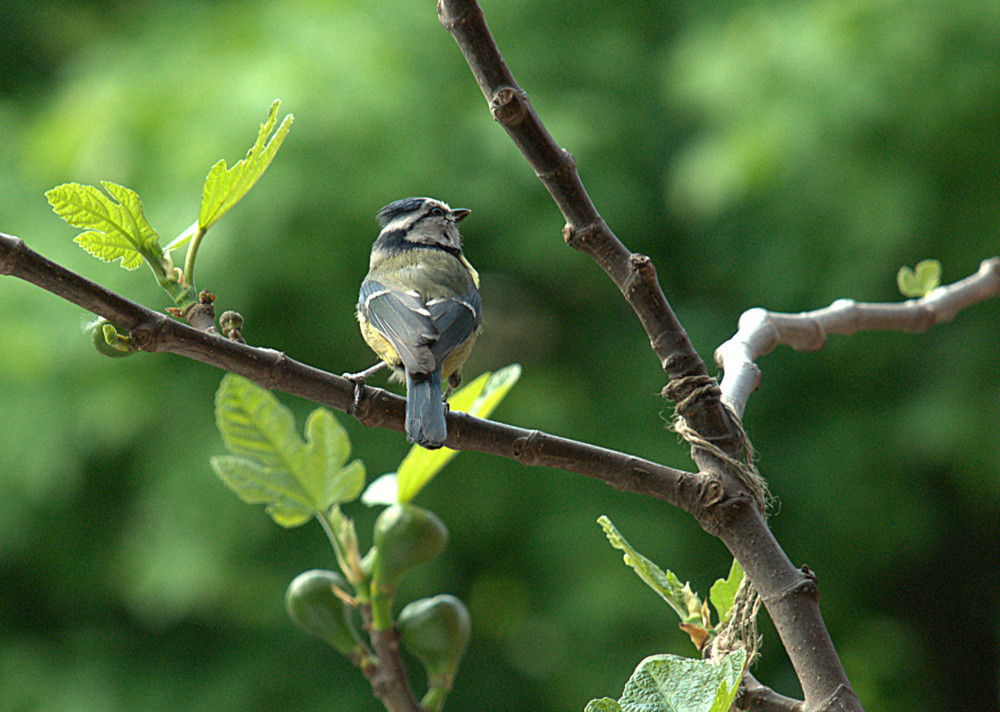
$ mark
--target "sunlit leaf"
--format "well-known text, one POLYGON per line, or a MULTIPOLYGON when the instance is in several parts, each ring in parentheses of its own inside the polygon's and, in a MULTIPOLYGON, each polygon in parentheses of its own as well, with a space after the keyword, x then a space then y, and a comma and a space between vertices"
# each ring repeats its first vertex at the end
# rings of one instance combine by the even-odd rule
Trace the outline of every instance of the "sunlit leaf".
POLYGON ((396 472, 384 474, 372 481, 365 490, 361 498, 362 503, 368 506, 390 505, 398 502, 398 488, 396 472))
POLYGON ((939 286, 942 268, 940 262, 936 260, 930 259, 919 262, 914 270, 906 266, 901 267, 897 274, 897 282, 900 292, 905 296, 913 298, 922 298, 939 286))
MULTIPOLYGON (((477 417, 485 418, 496 408, 520 377, 521 369, 519 365, 513 364, 493 373, 485 373, 451 395, 449 405, 452 410, 465 412, 477 417)), ((414 446, 401 463, 396 473, 398 502, 411 501, 444 467, 458 452, 448 448, 432 450, 414 446)))
POLYGON ((355 460, 346 466, 327 476, 323 497, 323 503, 325 508, 340 503, 352 501, 358 498, 364 489, 366 476, 366 469, 362 460, 355 460))
POLYGON ((218 161, 211 169, 205 180, 198 222, 200 230, 207 230, 245 195, 266 170, 290 130, 293 118, 291 114, 285 116, 277 130, 275 128, 280 101, 276 100, 272 105, 267 118, 261 126, 255 143, 249 150, 245 157, 229 168, 224 160, 218 161))
POLYGON ((270 392, 239 376, 228 374, 223 379, 216 395, 216 422, 227 449, 233 454, 252 459, 264 467, 289 471, 300 469, 305 449, 305 444, 295 430, 294 417, 270 392))
POLYGON ((584 712, 622 712, 622 708, 617 701, 610 698, 603 698, 592 700, 585 706, 584 712))
POLYGON ((709 598, 719 617, 719 623, 724 623, 729 617, 737 591, 744 577, 744 572, 738 561, 734 558, 727 579, 717 579, 710 589, 709 598))
POLYGON ((276 522, 284 526, 295 526, 339 503, 356 499, 364 487, 365 467, 359 460, 344 465, 351 452, 346 432, 329 411, 319 408, 309 415, 305 428, 306 442, 296 433, 293 415, 270 392, 239 376, 226 374, 216 396, 216 420, 227 449, 237 457, 212 459, 212 466, 223 481, 244 501, 255 504, 266 503, 268 512, 276 522))
POLYGON ((306 443, 304 464, 301 474, 303 487, 308 490, 313 502, 324 502, 325 473, 339 473, 350 454, 350 446, 345 430, 329 411, 323 408, 317 408, 308 416, 305 426, 306 443))
POLYGON ((746 656, 742 649, 729 654, 718 663, 706 660, 667 655, 657 655, 646 658, 638 666, 626 684, 622 696, 618 701, 622 712, 726 712, 733 702, 741 680, 746 656))
POLYGON ((624 560, 648 586, 658 593, 675 611, 684 623, 700 623, 702 602, 686 582, 682 585, 676 575, 669 571, 661 570, 657 565, 634 549, 606 516, 601 515, 598 520, 612 546, 624 553, 624 560))
POLYGON ((199 223, 195 221, 179 235, 172 240, 167 245, 163 247, 164 252, 168 253, 181 247, 189 243, 199 230, 199 223))
POLYGON ((288 527, 300 525, 312 517, 315 511, 303 497, 300 485, 288 471, 265 468, 250 459, 234 456, 220 456, 209 459, 213 469, 226 486, 230 488, 240 499, 249 504, 265 504, 267 513, 278 523, 288 527))
POLYGON ((46 192, 46 197, 56 213, 72 226, 87 230, 74 239, 88 252, 102 260, 109 262, 120 259, 122 268, 133 270, 140 266, 144 259, 163 257, 158 235, 144 216, 142 203, 138 195, 132 190, 108 181, 101 182, 110 197, 94 186, 71 183, 60 185, 46 192))

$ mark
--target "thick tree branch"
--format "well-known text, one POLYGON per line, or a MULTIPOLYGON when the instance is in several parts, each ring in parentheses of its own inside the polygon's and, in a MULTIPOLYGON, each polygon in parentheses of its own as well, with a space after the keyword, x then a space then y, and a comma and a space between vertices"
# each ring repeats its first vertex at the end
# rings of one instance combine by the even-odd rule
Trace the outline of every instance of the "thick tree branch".
MULTIPOLYGON (((526 94, 518 85, 503 59, 488 29, 482 10, 474 0, 438 0, 439 21, 455 38, 489 104, 491 112, 523 154, 560 209, 566 222, 563 235, 567 244, 590 255, 615 283, 635 312, 649 337, 652 349, 671 380, 689 377, 708 378, 707 371, 663 294, 651 261, 646 256, 630 252, 602 219, 580 180, 573 157, 557 145, 535 112, 526 94)), ((729 427, 729 418, 716 397, 705 399, 698 409, 683 414, 695 430, 720 435, 718 445, 735 457, 739 456, 739 443, 729 427)), ((682 387, 676 395, 680 401, 689 394, 690 389, 682 387)))
MULTIPOLYGON (((562 234, 568 244, 589 254, 617 285, 637 315, 649 337, 651 346, 671 380, 669 393, 678 402, 678 411, 693 431, 734 460, 742 460, 743 434, 724 409, 718 389, 704 388, 708 373, 660 289, 652 263, 646 256, 632 254, 604 223, 582 185, 572 156, 554 142, 510 72, 486 24, 484 15, 476 0, 438 0, 438 18, 458 44, 497 121, 503 126, 552 196, 567 222, 562 234), (704 392, 699 398, 687 398, 697 388, 704 392)), ((826 709, 841 705, 846 709, 861 710, 861 704, 851 689, 819 611, 815 580, 807 570, 796 570, 773 537, 747 487, 706 447, 692 447, 692 456, 702 472, 714 472, 723 484, 724 495, 695 515, 706 530, 720 538, 740 562, 769 611, 803 687, 806 710, 826 709)))
POLYGON ((734 703, 735 708, 742 710, 749 710, 755 712, 804 712, 804 702, 782 695, 763 685, 751 674, 747 673, 744 678, 734 703))

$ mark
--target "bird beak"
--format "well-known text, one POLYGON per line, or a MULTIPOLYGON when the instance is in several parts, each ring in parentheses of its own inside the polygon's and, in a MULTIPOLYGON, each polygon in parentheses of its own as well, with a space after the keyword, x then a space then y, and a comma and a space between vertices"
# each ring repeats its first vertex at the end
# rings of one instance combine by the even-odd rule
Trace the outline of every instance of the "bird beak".
POLYGON ((455 208, 451 210, 451 212, 453 217, 456 222, 461 220, 465 217, 470 214, 471 210, 462 208, 455 208))

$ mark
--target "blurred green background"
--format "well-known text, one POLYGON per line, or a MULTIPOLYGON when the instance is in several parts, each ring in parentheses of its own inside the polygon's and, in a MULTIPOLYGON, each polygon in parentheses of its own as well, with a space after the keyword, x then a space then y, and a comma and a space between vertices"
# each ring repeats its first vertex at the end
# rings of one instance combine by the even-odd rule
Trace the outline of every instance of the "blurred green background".
MULTIPOLYGON (((194 221, 204 175, 217 158, 240 159, 276 96, 297 117, 290 136, 263 180, 211 233, 200 254, 199 283, 246 316, 246 338, 337 374, 372 364, 352 314, 380 206, 402 196, 427 194, 474 210, 463 226, 467 254, 483 275, 485 330, 466 376, 519 361, 525 375, 495 417, 687 468, 691 461, 664 424, 671 408, 657 396, 665 380, 630 310, 599 268, 561 243, 561 216, 488 110, 456 46, 437 23, 433 2, 269 0, 162 2, 5 0, 0 6, 0 227, 50 258, 155 309, 168 304, 145 268, 131 274, 88 257, 45 203, 44 191, 60 182, 112 180, 137 190, 165 242, 194 221)), ((896 301, 895 270, 931 256, 944 262, 944 281, 959 280, 1000 249, 1000 4, 993 0, 817 0, 745 3, 484 0, 484 9, 508 62, 557 141, 572 152, 598 209, 630 248, 653 257, 665 291, 706 361, 750 306, 795 312, 825 306, 836 298, 896 301)), ((284 587, 300 570, 333 565, 318 526, 284 531, 228 493, 211 472, 207 457, 223 452, 212 418, 219 371, 168 354, 102 359, 81 330, 88 316, 72 305, 16 279, 2 279, 0 293, 0 705, 3 712, 378 710, 365 682, 337 655, 293 628, 281 609, 284 587)), ((745 414, 762 470, 782 505, 772 525, 792 559, 818 572, 823 611, 853 684, 869 710, 997 709, 1000 521, 1000 304, 994 299, 927 333, 836 336, 816 355, 781 349, 761 359, 764 381, 745 414)), ((582 478, 464 453, 419 498, 450 527, 453 539, 443 558, 406 579, 401 600, 448 591, 469 602, 476 634, 448 708, 455 710, 580 710, 591 697, 616 696, 639 659, 656 652, 692 653, 669 609, 623 566, 594 521, 606 513, 638 548, 703 591, 729 568, 726 550, 680 511, 582 478)), ((407 448, 399 433, 366 430, 344 415, 356 452, 374 475, 393 470, 407 448)), ((800 692, 773 630, 767 623, 758 677, 788 695, 800 692)), ((375 514, 358 507, 349 511, 367 532, 375 514)), ((301 420, 313 405, 282 396, 301 420)))

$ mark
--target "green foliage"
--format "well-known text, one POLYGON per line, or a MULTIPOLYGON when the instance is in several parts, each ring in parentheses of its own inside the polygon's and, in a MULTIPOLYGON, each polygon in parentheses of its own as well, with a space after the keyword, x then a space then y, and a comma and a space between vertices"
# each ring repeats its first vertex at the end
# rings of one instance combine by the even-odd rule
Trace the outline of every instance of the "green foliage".
POLYGON ((742 678, 746 651, 739 650, 725 656, 719 663, 670 655, 656 655, 644 659, 627 682, 623 693, 617 702, 608 698, 593 700, 586 706, 585 712, 725 712, 730 709, 742 678))
POLYGON ((89 253, 108 263, 121 258, 121 267, 133 271, 146 259, 155 270, 160 269, 164 254, 159 244, 159 236, 144 216, 142 202, 134 191, 108 181, 101 181, 110 198, 94 186, 71 183, 58 186, 46 192, 46 197, 55 212, 72 226, 87 229, 73 240, 89 253))
POLYGON ((921 298, 926 296, 940 285, 941 264, 938 260, 928 259, 917 263, 915 270, 907 266, 901 267, 897 274, 897 282, 900 292, 905 296, 913 298, 921 298))
POLYGON ((691 588, 689 583, 681 584, 677 576, 669 570, 664 571, 628 543, 607 516, 601 516, 598 520, 612 546, 623 552, 625 563, 633 569, 640 579, 661 596, 681 619, 680 627, 687 633, 698 650, 702 650, 712 639, 729 617, 737 591, 744 577, 744 571, 734 558, 726 579, 717 579, 711 587, 709 598, 717 613, 717 621, 713 626, 707 605, 691 588))
POLYGON ((305 441, 296 433, 292 413, 266 390, 239 376, 226 374, 216 394, 216 423, 231 456, 212 457, 211 465, 222 481, 246 503, 265 504, 267 513, 279 524, 286 527, 299 526, 314 516, 325 516, 336 504, 357 498, 364 486, 365 468, 359 459, 346 464, 350 454, 350 446, 346 433, 330 412, 322 408, 315 409, 306 421, 305 441))
POLYGON ((162 249, 159 243, 159 235, 145 217, 141 200, 135 191, 108 181, 101 181, 110 198, 94 186, 72 183, 56 186, 45 193, 54 211, 69 224, 87 230, 74 239, 87 252, 106 262, 121 260, 121 266, 127 270, 135 270, 146 260, 160 285, 171 296, 178 308, 184 309, 196 303, 198 293, 194 287, 194 265, 200 243, 206 232, 249 191, 270 164, 290 129, 293 118, 289 113, 274 131, 280 101, 275 100, 264 123, 260 127, 256 141, 244 158, 229 169, 223 159, 212 167, 205 180, 198 220, 162 249), (189 244, 182 277, 176 270, 169 255, 173 250, 189 244))
POLYGON ((86 327, 91 331, 93 343, 97 351, 103 355, 114 358, 119 358, 127 356, 135 352, 136 348, 133 342, 127 335, 120 333, 114 325, 104 318, 98 318, 86 327))
MULTIPOLYGON (((416 496, 447 464, 458 452, 448 448, 430 450, 414 445, 402 462, 395 473, 389 473, 374 480, 364 492, 363 501, 370 505, 412 501, 416 496)), ((452 394, 448 400, 451 410, 465 412, 484 419, 491 413, 515 385, 521 374, 520 365, 512 364, 493 373, 486 372, 452 394)))
POLYGON ((261 124, 256 141, 244 158, 228 169, 225 160, 219 160, 211 169, 205 180, 198 223, 201 230, 207 230, 242 198, 253 186, 270 164, 288 133, 294 117, 290 114, 285 116, 277 130, 275 128, 280 101, 275 100, 264 123, 261 124))
POLYGON ((743 580, 745 574, 739 562, 734 558, 727 579, 719 579, 714 582, 710 590, 709 598, 718 615, 719 623, 725 623, 729 618, 736 594, 743 580))
POLYGON ((689 583, 681 584, 674 572, 661 570, 656 564, 634 549, 606 516, 601 516, 598 520, 613 547, 623 552, 625 563, 633 569, 642 581, 662 597, 678 615, 683 623, 702 622, 702 601, 691 589, 689 583))
MULTIPOLYGON (((362 3, 223 0, 200 3, 6 3, 12 42, 1 49, 0 227, 52 259, 154 307, 158 289, 124 270, 105 268, 69 240, 81 230, 60 226, 41 194, 58 183, 109 180, 138 191, 163 245, 197 219, 204 177, 217 158, 242 159, 276 95, 296 115, 294 130, 261 181, 212 228, 212 245, 198 259, 208 287, 247 317, 246 337, 337 373, 368 364, 352 313, 381 204, 406 195, 429 194, 475 210, 463 224, 466 253, 483 274, 484 330, 467 370, 476 374, 518 360, 525 374, 503 404, 501 419, 689 468, 689 457, 657 427, 663 375, 634 319, 600 270, 561 241, 562 217, 486 107, 456 48, 427 3, 381 0, 362 3)), ((557 142, 572 153, 597 208, 629 248, 652 257, 664 290, 700 353, 708 357, 750 305, 796 312, 846 297, 867 301, 900 300, 891 269, 935 255, 957 279, 997 250, 1000 124, 997 120, 997 0, 686 4, 581 2, 571 12, 546 0, 482 3, 507 61, 557 142)), ((221 453, 208 398, 220 377, 202 364, 161 354, 117 361, 95 357, 88 339, 76 338, 79 309, 17 280, 0 277, 0 412, 6 413, 0 472, 0 705, 15 709, 190 712, 331 708, 372 711, 371 689, 351 669, 292 630, 276 601, 294 573, 325 563, 307 531, 277 532, 206 475, 206 454, 221 453)), ((794 558, 817 569, 831 633, 868 712, 996 708, 996 644, 981 628, 1000 611, 994 558, 1000 460, 1000 379, 996 301, 920 335, 883 334, 833 338, 818 355, 776 349, 761 362, 765 377, 747 412, 763 470, 784 505, 775 521, 794 558), (948 638, 966 640, 969 666, 941 642, 941 614, 958 599, 968 615, 948 617, 948 638), (895 592, 921 590, 921 607, 895 592)), ((551 712, 614 689, 631 673, 637 644, 680 653, 687 637, 658 620, 663 604, 612 567, 604 536, 587 524, 603 512, 702 593, 732 560, 689 518, 658 501, 614 492, 583 478, 469 453, 470 466, 421 491, 416 500, 439 514, 454 534, 439 569, 419 571, 467 599, 478 629, 453 707, 484 712, 551 712)), ((406 452, 403 442, 340 418, 371 473, 393 472, 406 452)), ((757 676, 794 696, 793 671, 770 636, 757 676)), ((367 546, 376 513, 358 509, 356 524, 367 546)), ((311 407, 289 399, 300 426, 311 407)))

